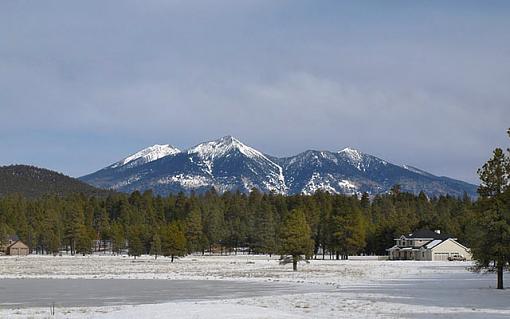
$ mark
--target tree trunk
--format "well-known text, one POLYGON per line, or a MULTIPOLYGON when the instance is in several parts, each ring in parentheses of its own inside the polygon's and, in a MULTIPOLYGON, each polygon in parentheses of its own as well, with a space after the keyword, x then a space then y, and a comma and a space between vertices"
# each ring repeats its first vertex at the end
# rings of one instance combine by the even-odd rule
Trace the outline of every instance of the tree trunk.
POLYGON ((298 256, 293 256, 293 271, 297 271, 297 268, 298 256))
POLYGON ((497 289, 504 289, 503 282, 503 267, 502 265, 498 265, 497 268, 497 289))
POLYGON ((336 260, 339 260, 340 258, 340 254, 337 250, 336 252, 336 260))

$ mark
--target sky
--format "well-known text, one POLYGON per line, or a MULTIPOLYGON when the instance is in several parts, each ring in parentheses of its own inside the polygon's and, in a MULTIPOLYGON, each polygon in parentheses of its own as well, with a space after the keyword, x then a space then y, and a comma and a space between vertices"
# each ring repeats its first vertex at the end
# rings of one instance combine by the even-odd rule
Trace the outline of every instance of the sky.
POLYGON ((0 0, 0 165, 29 164, 51 169, 76 177, 93 172, 150 145, 168 143, 183 149, 226 135, 233 135, 248 145, 274 156, 291 156, 308 149, 337 151, 349 146, 397 164, 408 164, 438 175, 478 183, 476 171, 490 156, 493 148, 510 146, 506 131, 510 124, 510 1, 432 1, 202 0, 44 1, 0 0))

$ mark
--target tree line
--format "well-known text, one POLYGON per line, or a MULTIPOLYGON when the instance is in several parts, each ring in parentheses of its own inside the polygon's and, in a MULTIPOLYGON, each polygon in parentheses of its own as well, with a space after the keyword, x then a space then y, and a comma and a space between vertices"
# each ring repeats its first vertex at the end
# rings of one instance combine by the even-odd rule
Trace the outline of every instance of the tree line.
POLYGON ((155 196, 150 191, 127 194, 112 194, 105 198, 75 194, 64 197, 47 195, 36 200, 17 195, 10 195, 0 198, 0 238, 5 239, 7 235, 16 234, 27 244, 33 253, 50 254, 65 250, 72 254, 87 254, 107 247, 114 253, 121 253, 127 249, 130 255, 148 254, 170 256, 181 256, 185 254, 210 252, 235 253, 242 249, 250 253, 279 254, 287 241, 283 233, 292 233, 292 228, 299 227, 308 229, 309 244, 305 255, 317 258, 342 258, 354 254, 381 255, 394 244, 394 238, 421 228, 440 229, 457 237, 462 242, 468 243, 470 224, 477 205, 467 195, 462 198, 444 196, 429 199, 423 192, 417 195, 401 192, 396 185, 390 194, 380 195, 370 198, 367 193, 359 196, 334 195, 320 191, 310 196, 302 195, 286 196, 274 194, 264 194, 255 189, 249 194, 227 192, 220 195, 213 189, 203 194, 155 196), (294 215, 302 216, 303 220, 292 223, 287 220, 294 215))

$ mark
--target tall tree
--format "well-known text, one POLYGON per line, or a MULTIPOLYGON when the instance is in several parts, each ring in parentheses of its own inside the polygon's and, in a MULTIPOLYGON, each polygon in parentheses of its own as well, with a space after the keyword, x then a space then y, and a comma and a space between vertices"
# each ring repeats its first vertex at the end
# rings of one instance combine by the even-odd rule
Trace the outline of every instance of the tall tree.
POLYGON ((124 231, 122 226, 118 223, 114 223, 111 227, 112 239, 112 249, 113 253, 120 254, 125 249, 126 243, 125 245, 126 240, 124 231))
POLYGON ((171 256, 171 262, 173 262, 176 256, 185 256, 187 248, 187 243, 185 234, 180 225, 174 222, 164 229, 162 233, 162 252, 165 257, 171 256))
POLYGON ((254 252, 259 253, 271 254, 275 253, 276 247, 276 228, 275 224, 273 208, 265 202, 260 207, 256 213, 255 225, 254 244, 254 252))
POLYGON ((135 260, 136 258, 137 257, 144 253, 143 248, 143 244, 141 238, 141 232, 139 228, 138 227, 134 227, 130 230, 128 240, 128 247, 129 255, 134 256, 135 260))
POLYGON ((313 252, 314 243, 311 237, 311 231, 306 219, 304 212, 300 209, 294 209, 284 220, 280 230, 280 253, 283 255, 291 255, 292 257, 293 270, 297 272, 297 264, 303 254, 305 258, 311 256, 313 252))
POLYGON ((76 239, 76 246, 75 248, 77 253, 79 253, 83 255, 88 254, 90 254, 92 250, 92 246, 91 244, 92 240, 89 233, 84 225, 81 225, 77 234, 76 239))
POLYGON ((157 259, 158 255, 162 254, 161 253, 161 240, 159 234, 156 232, 155 232, 152 238, 150 252, 151 255, 154 255, 155 259, 157 259))
POLYGON ((186 221, 186 237, 188 245, 188 252, 191 253, 202 250, 202 242, 203 230, 200 211, 197 207, 191 210, 191 211, 186 221))
POLYGON ((336 259, 339 259, 341 254, 342 259, 347 259, 349 254, 354 254, 359 252, 366 244, 366 219, 363 215, 362 210, 360 209, 358 200, 354 198, 337 197, 335 203, 335 207, 332 214, 330 226, 331 232, 331 247, 335 249, 336 259))
POLYGON ((476 261, 475 270, 479 271, 483 270, 497 273, 497 289, 504 289, 503 278, 504 270, 509 268, 510 258, 510 188, 509 184, 510 166, 510 156, 506 156, 501 148, 496 148, 491 159, 484 164, 482 168, 478 170, 481 182, 478 192, 479 192, 481 199, 479 203, 480 207, 476 222, 478 227, 472 247, 473 257, 476 261))

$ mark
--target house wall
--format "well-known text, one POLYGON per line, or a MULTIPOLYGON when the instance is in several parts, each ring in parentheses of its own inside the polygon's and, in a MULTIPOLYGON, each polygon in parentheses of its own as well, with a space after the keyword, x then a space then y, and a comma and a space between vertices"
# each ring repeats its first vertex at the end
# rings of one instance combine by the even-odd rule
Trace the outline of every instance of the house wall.
POLYGON ((11 255, 19 255, 17 256, 23 255, 27 255, 29 254, 29 250, 28 246, 27 246, 21 242, 17 242, 9 247, 8 250, 8 254, 11 255))
POLYGON ((417 251, 415 251, 415 260, 422 261, 431 260, 427 253, 431 252, 430 251, 425 249, 421 249, 417 251))
POLYGON ((429 251, 430 260, 439 261, 443 260, 447 260, 449 256, 460 255, 466 258, 466 260, 471 260, 472 257, 470 252, 465 248, 452 239, 448 239, 430 250, 429 251))

